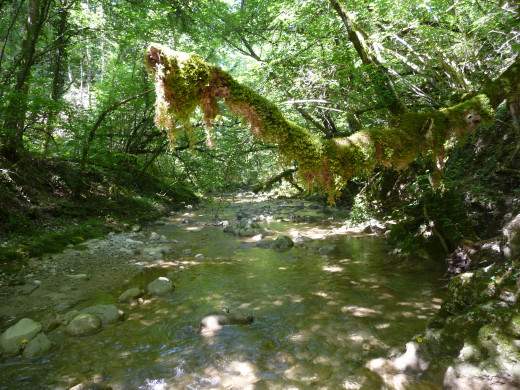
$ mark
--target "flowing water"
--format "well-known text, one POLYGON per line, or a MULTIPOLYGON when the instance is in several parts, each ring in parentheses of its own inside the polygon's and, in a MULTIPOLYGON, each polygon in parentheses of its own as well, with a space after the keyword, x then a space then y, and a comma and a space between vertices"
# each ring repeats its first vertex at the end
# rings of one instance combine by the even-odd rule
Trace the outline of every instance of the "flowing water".
MULTIPOLYGON (((0 388, 27 389, 41 388, 64 389, 83 381, 102 381, 115 389, 323 389, 359 388, 380 389, 383 382, 364 366, 371 359, 403 352, 406 343, 423 332, 427 321, 441 302, 442 267, 430 259, 404 263, 390 254, 391 250, 380 237, 353 237, 340 228, 341 216, 324 214, 322 209, 309 209, 310 203, 288 201, 246 206, 254 214, 271 214, 286 221, 265 223, 278 234, 314 238, 305 246, 283 251, 258 248, 251 238, 244 238, 222 232, 222 227, 209 225, 217 212, 220 218, 232 219, 244 205, 235 204, 223 209, 222 204, 174 215, 165 226, 157 227, 156 231, 176 241, 177 255, 170 255, 160 267, 143 271, 133 281, 114 292, 104 303, 115 303, 119 294, 127 288, 145 285, 159 276, 174 275, 175 291, 166 296, 145 300, 143 304, 133 306, 117 304, 126 314, 125 321, 114 325, 105 325, 100 333, 86 337, 72 338, 59 329, 48 335, 59 347, 34 361, 21 358, 5 359, 0 365, 0 388), (199 321, 204 315, 224 307, 234 313, 254 316, 254 324, 246 326, 231 325, 212 332, 197 333, 199 321), (338 249, 333 255, 322 255, 315 249, 325 245, 336 245, 338 249), (287 221, 288 217, 296 214, 314 222, 287 221), (193 250, 189 256, 178 255, 186 248, 193 250), (192 218, 192 223, 182 224, 181 219, 192 218), (193 255, 200 253, 205 257, 197 261, 193 255)), ((86 306, 98 303, 94 298, 86 306)))

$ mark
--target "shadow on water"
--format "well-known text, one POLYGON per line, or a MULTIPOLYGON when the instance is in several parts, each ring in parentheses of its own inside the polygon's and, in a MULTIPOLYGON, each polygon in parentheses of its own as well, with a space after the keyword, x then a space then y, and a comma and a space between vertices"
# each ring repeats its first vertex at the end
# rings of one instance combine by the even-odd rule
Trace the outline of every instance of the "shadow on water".
MULTIPOLYGON (((138 286, 143 288, 156 277, 170 275, 176 286, 175 291, 163 297, 145 299, 139 306, 119 305, 126 313, 125 322, 105 326, 101 332, 88 337, 68 338, 61 327, 48 336, 59 346, 52 352, 35 360, 12 359, 2 362, 0 388, 66 388, 83 381, 104 381, 115 389, 197 389, 201 388, 270 389, 358 388, 377 389, 383 385, 379 378, 364 367, 368 360, 402 352, 407 341, 421 334, 428 318, 440 306, 441 267, 432 261, 421 261, 421 265, 405 266, 391 256, 383 240, 376 237, 354 237, 332 233, 330 224, 278 222, 269 227, 280 232, 317 237, 309 245, 284 251, 257 248, 250 240, 223 233, 220 227, 182 225, 174 222, 160 229, 160 233, 178 241, 178 253, 188 246, 192 250, 189 256, 171 256, 162 267, 146 269, 127 285, 114 292, 114 301, 125 288, 138 286), (197 333, 199 320, 208 313, 225 307, 232 313, 255 316, 253 324, 248 326, 225 326, 209 334, 197 333), (337 245, 334 255, 320 255, 311 245, 337 245), (197 253, 204 255, 201 260, 194 259, 197 253)), ((194 211, 193 218, 205 219, 194 211)))

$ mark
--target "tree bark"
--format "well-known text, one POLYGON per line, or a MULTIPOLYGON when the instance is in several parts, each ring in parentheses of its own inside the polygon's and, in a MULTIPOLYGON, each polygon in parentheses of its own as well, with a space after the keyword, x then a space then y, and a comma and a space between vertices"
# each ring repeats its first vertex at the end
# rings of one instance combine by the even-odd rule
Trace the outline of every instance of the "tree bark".
MULTIPOLYGON (((60 98, 63 92, 62 83, 62 58, 65 52, 65 48, 66 40, 64 35, 68 17, 69 11, 68 12, 69 6, 64 2, 62 2, 59 12, 59 17, 57 35, 57 49, 53 73, 53 80, 50 98, 54 103, 60 98)), ((54 123, 54 119, 56 115, 56 110, 51 107, 47 114, 45 140, 43 146, 43 153, 47 152, 49 142, 52 137, 52 130, 54 123)))
POLYGON ((29 90, 29 78, 32 66, 37 42, 43 25, 46 19, 47 13, 52 0, 29 0, 27 18, 27 22, 23 39, 21 45, 21 54, 20 69, 17 76, 17 81, 12 93, 11 99, 7 111, 11 115, 5 120, 2 138, 1 136, 0 154, 9 160, 15 162, 19 160, 24 150, 23 139, 24 126, 27 109, 27 97, 29 90))

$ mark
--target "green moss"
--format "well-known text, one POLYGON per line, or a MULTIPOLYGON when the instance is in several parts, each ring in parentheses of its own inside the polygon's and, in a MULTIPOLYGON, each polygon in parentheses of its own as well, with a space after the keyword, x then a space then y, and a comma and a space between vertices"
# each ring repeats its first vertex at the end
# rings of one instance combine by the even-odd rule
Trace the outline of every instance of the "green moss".
POLYGON ((354 176, 369 172, 378 164, 404 170, 419 154, 436 156, 438 166, 443 167, 447 147, 453 144, 452 139, 461 141, 481 123, 490 120, 494 114, 492 103, 486 95, 476 95, 457 105, 438 111, 422 113, 406 113, 397 118, 389 128, 378 128, 360 131, 348 137, 332 139, 325 143, 307 130, 287 120, 276 106, 246 86, 239 83, 221 69, 207 64, 200 56, 173 51, 161 45, 153 44, 148 49, 147 66, 154 70, 157 91, 156 116, 157 126, 167 130, 171 140, 175 141, 176 121, 189 129, 189 119, 197 108, 202 109, 207 127, 220 112, 217 101, 221 98, 235 115, 239 115, 250 125, 253 133, 265 141, 277 144, 280 152, 280 163, 290 165, 297 161, 299 177, 310 187, 316 185, 329 194, 329 200, 333 200, 339 188, 354 176))
POLYGON ((156 123, 159 128, 167 131, 169 138, 174 142, 176 138, 177 128, 175 121, 180 122, 189 132, 190 139, 194 137, 189 121, 194 112, 200 105, 200 88, 208 83, 212 67, 204 61, 202 57, 174 51, 164 46, 157 44, 152 44, 158 56, 156 61, 148 57, 147 66, 155 70, 157 99, 156 104, 156 123))

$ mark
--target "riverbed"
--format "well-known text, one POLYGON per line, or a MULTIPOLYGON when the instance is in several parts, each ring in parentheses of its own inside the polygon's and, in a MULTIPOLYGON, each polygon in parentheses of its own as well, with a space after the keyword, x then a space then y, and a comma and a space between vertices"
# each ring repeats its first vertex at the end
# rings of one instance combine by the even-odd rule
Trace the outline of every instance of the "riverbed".
POLYGON ((443 265, 433 260, 421 258, 402 261, 380 236, 346 229, 343 225, 346 216, 315 203, 298 200, 257 201, 244 197, 240 199, 226 199, 185 210, 165 218, 149 231, 166 238, 173 250, 161 259, 148 264, 128 282, 111 290, 93 294, 73 308, 78 309, 99 303, 115 304, 125 312, 125 321, 106 326, 97 334, 75 338, 67 336, 62 326, 47 335, 56 345, 52 351, 34 359, 4 358, 0 362, 0 389, 40 388, 67 389, 79 383, 103 383, 115 389, 378 389, 384 384, 379 376, 365 367, 371 359, 395 357, 404 352, 406 343, 412 340, 420 342, 427 320, 440 306, 443 296, 443 265), (258 236, 243 237, 223 232, 224 221, 231 222, 238 217, 255 219, 274 233, 272 237, 287 235, 299 244, 284 250, 257 247, 258 236), (157 277, 169 277, 175 283, 175 290, 163 297, 147 297, 131 304, 117 303, 118 296, 130 287, 144 287, 157 277), (207 313, 225 309, 237 315, 253 315, 252 325, 229 325, 211 332, 198 332, 199 322, 207 313))

